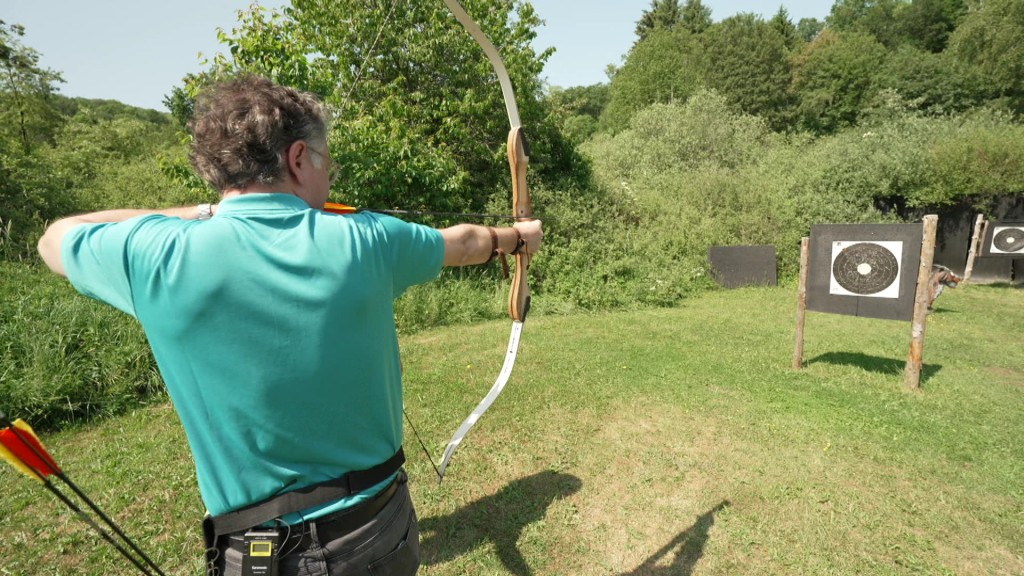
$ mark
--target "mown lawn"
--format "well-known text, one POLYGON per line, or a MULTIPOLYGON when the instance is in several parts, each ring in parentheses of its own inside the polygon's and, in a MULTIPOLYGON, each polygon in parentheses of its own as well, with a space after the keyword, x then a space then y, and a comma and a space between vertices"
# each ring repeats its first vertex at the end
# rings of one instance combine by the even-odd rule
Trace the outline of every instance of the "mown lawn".
MULTIPOLYGON (((610 314, 531 318, 527 324, 516 369, 504 394, 463 442, 441 486, 407 426, 406 452, 421 524, 424 575, 498 574, 569 575, 902 574, 1021 575, 1024 565, 1024 290, 1012 286, 965 286, 944 292, 927 324, 921 392, 906 391, 902 372, 910 337, 910 323, 808 313, 804 369, 792 370, 796 297, 794 287, 727 290, 692 299, 679 308, 610 314)), ((66 472, 114 516, 170 574, 200 574, 200 503, 183 435, 171 407, 160 405, 43 438, 66 472)), ((491 323, 422 333, 403 339, 407 412, 437 459, 452 432, 490 386, 504 354, 508 326, 491 323)), ((134 570, 35 482, 4 468, 0 496, 0 574, 131 574, 134 570)))

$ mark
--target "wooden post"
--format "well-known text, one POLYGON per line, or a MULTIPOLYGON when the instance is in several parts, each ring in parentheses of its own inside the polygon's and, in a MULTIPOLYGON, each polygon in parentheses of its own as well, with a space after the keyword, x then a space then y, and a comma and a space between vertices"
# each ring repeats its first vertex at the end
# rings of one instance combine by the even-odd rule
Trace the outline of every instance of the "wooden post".
POLYGON ((969 252, 963 279, 965 283, 969 281, 972 274, 976 256, 980 250, 981 243, 984 237, 983 233, 985 222, 983 214, 978 214, 976 219, 972 238, 970 243, 969 252))
POLYGON ((928 312, 928 286, 934 255, 935 241, 938 217, 934 215, 926 215, 923 220, 923 235, 912 322, 911 340, 904 375, 905 385, 912 390, 919 390, 925 331, 928 312))
POLYGON ((795 369, 801 369, 804 349, 804 330, 806 310, 807 281, 808 273, 809 251, 809 237, 803 237, 801 241, 800 266, 798 286, 798 295, 797 306, 795 347, 791 366, 795 369))

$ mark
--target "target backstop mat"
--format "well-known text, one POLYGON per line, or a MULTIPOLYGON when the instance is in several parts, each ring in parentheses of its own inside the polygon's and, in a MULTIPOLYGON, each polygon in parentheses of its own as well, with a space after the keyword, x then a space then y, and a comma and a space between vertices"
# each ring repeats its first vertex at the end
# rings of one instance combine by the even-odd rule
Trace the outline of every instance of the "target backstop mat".
POLYGON ((727 288, 735 288, 748 285, 762 285, 775 286, 777 282, 777 258, 774 246, 768 245, 756 245, 754 246, 714 246, 709 248, 709 259, 712 277, 721 285, 727 288))

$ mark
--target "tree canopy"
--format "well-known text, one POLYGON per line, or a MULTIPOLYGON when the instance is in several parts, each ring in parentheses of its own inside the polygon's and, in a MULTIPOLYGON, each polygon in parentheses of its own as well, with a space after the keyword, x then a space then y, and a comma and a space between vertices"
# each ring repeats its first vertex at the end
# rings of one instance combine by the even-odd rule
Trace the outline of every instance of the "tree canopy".
POLYGON ((707 65, 704 77, 707 85, 728 98, 739 111, 765 118, 774 129, 784 130, 789 122, 792 105, 790 92, 791 76, 788 45, 795 42, 795 29, 789 21, 776 18, 769 23, 752 14, 741 14, 726 19, 710 28, 703 37, 707 65), (791 31, 794 36, 786 36, 791 31))
POLYGON ((962 62, 977 69, 992 86, 998 90, 1010 109, 1019 114, 1024 113, 1024 41, 1024 3, 1017 0, 975 0, 960 26, 952 34, 949 41, 952 54, 962 62))
POLYGON ((64 81, 59 73, 39 67, 39 52, 22 44, 21 39, 24 35, 24 28, 16 24, 8 24, 0 19, 0 139, 7 141, 16 141, 23 151, 28 152, 39 144, 51 139, 61 117, 52 96, 55 92, 57 84, 64 81))
POLYGON ((601 117, 601 128, 614 131, 624 128, 633 114, 648 105, 686 99, 701 86, 705 52, 697 36, 683 28, 658 29, 650 33, 646 39, 632 48, 625 63, 617 72, 610 85, 608 104, 601 117))
MULTIPOLYGON (((343 201, 369 207, 463 211, 480 211, 497 188, 509 186, 504 157, 508 125, 501 92, 489 63, 479 47, 441 3, 368 2, 348 0, 326 3, 313 0, 297 0, 280 12, 255 6, 241 13, 239 27, 218 35, 229 51, 214 58, 206 71, 188 78, 185 96, 192 97, 206 84, 239 73, 258 73, 289 85, 319 94, 334 112, 329 146, 342 167, 343 201)), ((530 4, 513 0, 464 2, 466 9, 498 48, 515 88, 520 114, 530 138, 539 177, 572 173, 574 159, 569 143, 547 125, 547 116, 541 104, 541 72, 551 50, 537 54, 530 45, 540 20, 530 4)), ((174 93, 168 99, 183 115, 189 112, 189 99, 174 93)))

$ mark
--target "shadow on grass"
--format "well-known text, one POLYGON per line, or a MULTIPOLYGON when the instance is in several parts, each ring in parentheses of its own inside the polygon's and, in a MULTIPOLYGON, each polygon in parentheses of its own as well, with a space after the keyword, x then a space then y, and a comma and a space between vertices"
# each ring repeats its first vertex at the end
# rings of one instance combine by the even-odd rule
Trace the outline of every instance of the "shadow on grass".
POLYGON ((518 576, 529 576, 532 572, 517 547, 517 542, 523 530, 531 524, 542 519, 551 503, 575 493, 582 487, 582 482, 575 476, 546 471, 511 482, 496 494, 471 503, 450 515, 419 520, 420 531, 425 535, 420 546, 423 565, 442 563, 489 543, 493 545, 500 560, 508 571, 518 576))
POLYGON ((689 576, 704 553, 704 549, 709 537, 709 532, 715 521, 715 514, 731 503, 724 499, 721 503, 699 517, 692 526, 682 532, 633 571, 619 575, 622 576, 689 576), (666 565, 665 560, 671 555, 675 555, 671 562, 666 565))
MULTIPOLYGON (((804 367, 817 363, 825 363, 839 365, 855 366, 867 371, 892 375, 901 375, 906 365, 906 359, 896 359, 873 356, 861 353, 829 352, 805 361, 804 367)), ((922 383, 933 376, 941 370, 942 365, 932 364, 923 364, 920 379, 922 383)))
MULTIPOLYGON (((423 565, 432 565, 449 561, 460 555, 489 544, 493 545, 500 560, 506 569, 517 576, 529 576, 533 573, 516 546, 522 532, 529 525, 543 518, 550 503, 577 492, 583 483, 575 476, 547 471, 512 482, 495 495, 480 499, 447 516, 427 518, 419 521, 420 530, 424 537, 420 546, 423 565)), ((634 570, 619 576, 686 576, 691 574, 702 555, 717 513, 730 504, 728 500, 724 500, 716 506, 696 519, 693 525, 679 534, 634 570), (664 563, 671 558, 670 564, 664 563)))

